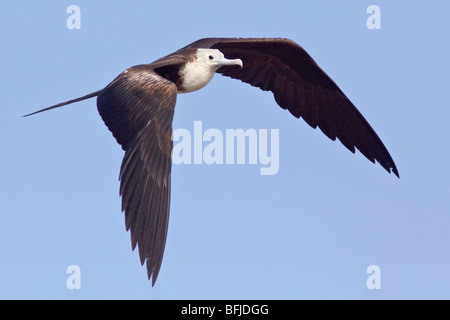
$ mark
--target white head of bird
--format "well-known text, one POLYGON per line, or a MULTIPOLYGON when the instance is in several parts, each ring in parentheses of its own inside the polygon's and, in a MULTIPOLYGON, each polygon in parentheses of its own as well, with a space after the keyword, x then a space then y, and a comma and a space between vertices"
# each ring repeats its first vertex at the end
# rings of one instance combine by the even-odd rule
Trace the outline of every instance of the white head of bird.
POLYGON ((226 66, 237 65, 242 68, 243 64, 241 59, 227 59, 222 52, 216 49, 197 49, 197 58, 195 61, 189 62, 181 69, 179 73, 183 80, 182 89, 177 92, 182 93, 186 93, 198 90, 204 87, 213 77, 215 72, 221 67, 226 66))

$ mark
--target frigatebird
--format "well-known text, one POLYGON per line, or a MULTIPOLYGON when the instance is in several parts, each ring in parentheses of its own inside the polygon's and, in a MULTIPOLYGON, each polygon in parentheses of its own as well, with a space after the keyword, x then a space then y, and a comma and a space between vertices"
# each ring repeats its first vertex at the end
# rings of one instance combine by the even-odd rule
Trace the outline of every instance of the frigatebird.
POLYGON ((120 171, 120 194, 122 198, 122 209, 125 213, 126 231, 130 230, 133 251, 138 244, 141 265, 146 261, 148 279, 155 283, 161 266, 168 228, 171 177, 172 125, 177 94, 190 92, 203 88, 212 78, 215 73, 237 79, 266 91, 271 91, 277 104, 297 118, 301 117, 313 128, 319 127, 324 134, 332 140, 338 138, 345 147, 355 154, 355 148, 373 163, 378 162, 383 168, 399 177, 399 173, 386 147, 366 120, 331 78, 325 73, 302 47, 291 40, 282 38, 203 38, 149 64, 136 65, 124 71, 102 90, 25 115, 27 116, 97 96, 97 110, 106 125, 125 152, 120 171))

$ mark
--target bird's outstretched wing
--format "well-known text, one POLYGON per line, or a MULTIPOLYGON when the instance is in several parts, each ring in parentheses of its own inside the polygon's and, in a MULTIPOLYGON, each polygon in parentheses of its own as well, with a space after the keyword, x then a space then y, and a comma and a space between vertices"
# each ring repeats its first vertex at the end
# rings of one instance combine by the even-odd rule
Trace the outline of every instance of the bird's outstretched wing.
POLYGON ((313 128, 319 127, 326 136, 333 140, 337 138, 354 154, 356 148, 371 161, 380 163, 387 171, 399 176, 396 166, 388 151, 378 136, 366 120, 330 77, 323 71, 303 48, 289 39, 257 38, 205 38, 190 44, 185 48, 211 48, 220 50, 228 59, 242 59, 244 68, 223 67, 216 72, 243 81, 266 91, 272 91, 275 99, 279 106, 290 111, 297 118, 301 117, 313 128))
POLYGON ((98 110, 103 120, 118 142, 125 151, 120 173, 120 193, 122 197, 122 209, 125 213, 126 227, 131 232, 132 250, 138 245, 141 264, 146 262, 148 278, 152 278, 152 286, 155 282, 162 262, 168 226, 170 198, 172 137, 172 124, 177 92, 176 85, 155 73, 150 65, 140 65, 128 69, 122 73, 105 88, 99 95, 97 101, 98 110))

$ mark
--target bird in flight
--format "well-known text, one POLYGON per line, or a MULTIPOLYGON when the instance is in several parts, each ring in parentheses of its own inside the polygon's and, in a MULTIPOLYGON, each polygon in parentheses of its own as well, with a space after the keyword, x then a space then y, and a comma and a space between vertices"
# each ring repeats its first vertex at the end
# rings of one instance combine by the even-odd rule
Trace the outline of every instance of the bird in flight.
POLYGON ((125 152, 120 171, 120 192, 125 219, 126 231, 130 230, 132 249, 138 247, 141 264, 146 263, 148 279, 155 284, 162 262, 168 227, 171 181, 172 123, 177 94, 199 90, 210 81, 215 73, 237 79, 266 91, 271 91, 277 104, 297 118, 301 117, 313 128, 319 127, 324 134, 332 140, 338 138, 345 147, 355 154, 355 148, 373 163, 378 162, 383 168, 399 177, 398 170, 386 147, 366 120, 331 78, 323 71, 303 48, 291 40, 280 38, 203 38, 149 64, 136 65, 124 71, 102 90, 25 115, 31 115, 97 96, 97 109, 105 124, 125 152))

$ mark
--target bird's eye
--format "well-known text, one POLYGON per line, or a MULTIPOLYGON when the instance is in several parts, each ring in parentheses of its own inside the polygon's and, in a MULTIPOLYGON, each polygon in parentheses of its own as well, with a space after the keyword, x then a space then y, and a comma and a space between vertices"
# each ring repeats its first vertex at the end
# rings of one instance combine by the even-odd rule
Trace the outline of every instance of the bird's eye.
POLYGON ((211 55, 209 55, 209 59, 212 60, 215 58, 211 55))

